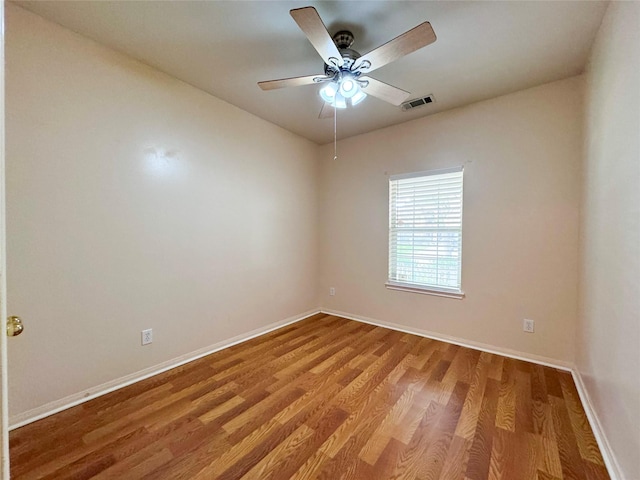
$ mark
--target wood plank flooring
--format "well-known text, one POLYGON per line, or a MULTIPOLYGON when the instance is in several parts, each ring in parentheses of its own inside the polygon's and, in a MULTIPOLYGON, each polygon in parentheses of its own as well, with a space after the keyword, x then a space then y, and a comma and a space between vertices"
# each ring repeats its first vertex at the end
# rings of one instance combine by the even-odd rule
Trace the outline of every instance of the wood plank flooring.
POLYGON ((504 480, 609 479, 570 373, 335 317, 322 314, 216 353, 13 431, 10 436, 11 471, 14 479, 252 479, 269 480, 337 479, 504 480))

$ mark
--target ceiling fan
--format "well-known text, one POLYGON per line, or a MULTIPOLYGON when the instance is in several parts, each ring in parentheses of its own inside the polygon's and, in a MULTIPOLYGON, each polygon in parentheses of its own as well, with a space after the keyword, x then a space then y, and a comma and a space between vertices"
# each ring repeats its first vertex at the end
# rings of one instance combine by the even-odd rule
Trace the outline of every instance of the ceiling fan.
POLYGON ((290 10, 290 14, 324 61, 324 74, 312 75, 258 82, 261 89, 266 90, 313 84, 325 84, 320 90, 320 95, 324 101, 320 118, 331 116, 334 108, 341 109, 356 105, 370 95, 397 106, 409 97, 410 93, 365 75, 402 57, 436 41, 436 36, 429 22, 423 23, 364 55, 350 48, 355 38, 350 31, 342 30, 331 37, 315 8, 311 6, 290 10))

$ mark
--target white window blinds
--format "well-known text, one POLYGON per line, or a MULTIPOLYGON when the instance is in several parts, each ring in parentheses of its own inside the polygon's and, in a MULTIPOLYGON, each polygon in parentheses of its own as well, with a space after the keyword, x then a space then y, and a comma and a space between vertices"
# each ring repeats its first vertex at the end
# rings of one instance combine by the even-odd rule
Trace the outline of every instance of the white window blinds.
POLYGON ((462 214, 463 200, 463 174, 462 167, 451 169, 394 176, 390 178, 389 285, 398 284, 438 291, 460 293, 461 289, 462 214))

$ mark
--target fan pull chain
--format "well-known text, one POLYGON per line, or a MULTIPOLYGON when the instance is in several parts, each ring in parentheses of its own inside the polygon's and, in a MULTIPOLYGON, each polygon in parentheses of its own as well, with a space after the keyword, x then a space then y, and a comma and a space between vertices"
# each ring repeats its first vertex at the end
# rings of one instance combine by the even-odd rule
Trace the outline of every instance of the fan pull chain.
POLYGON ((334 105, 334 161, 337 160, 337 109, 334 105))

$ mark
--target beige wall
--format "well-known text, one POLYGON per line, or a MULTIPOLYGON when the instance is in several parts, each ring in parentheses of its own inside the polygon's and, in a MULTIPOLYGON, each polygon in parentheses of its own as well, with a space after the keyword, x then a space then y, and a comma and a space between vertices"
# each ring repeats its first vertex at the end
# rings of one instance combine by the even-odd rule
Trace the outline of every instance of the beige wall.
POLYGON ((10 405, 12 416, 229 338, 316 308, 317 248, 317 146, 185 84, 9 4, 7 8, 7 183, 9 312, 22 316, 27 332, 10 342, 10 405), (140 330, 154 328, 154 344, 140 347, 140 330))
POLYGON ((640 2, 611 2, 594 45, 588 70, 586 95, 585 160, 582 203, 580 312, 578 327, 578 366, 601 424, 625 479, 640 479, 640 316, 640 2))
POLYGON ((566 362, 578 360, 602 423, 627 471, 635 471, 633 453, 640 443, 631 422, 640 423, 633 402, 639 398, 638 380, 624 373, 638 370, 638 326, 629 320, 638 310, 638 176, 638 144, 626 141, 639 126, 629 99, 638 80, 637 43, 630 47, 632 15, 616 4, 609 12, 595 50, 588 92, 582 294, 580 325, 578 319, 579 226, 584 78, 576 77, 340 141, 335 162, 331 145, 319 147, 204 93, 15 7, 7 5, 7 196, 10 313, 24 317, 28 333, 10 342, 10 407, 13 416, 216 343, 321 306, 328 309, 566 362), (459 300, 387 290, 388 175, 461 165, 465 167, 463 286, 467 298, 459 300), (140 330, 154 328, 154 344, 140 347, 140 330), (536 334, 522 332, 522 318, 536 320, 536 334), (624 59, 635 54, 635 64, 624 59))
POLYGON ((333 161, 333 146, 324 146, 321 164, 321 305, 330 309, 526 353, 573 362, 577 298, 579 187, 583 78, 576 77, 347 139, 338 143, 338 161, 333 161), (387 290, 388 175, 463 165, 464 171, 463 265, 462 286, 467 296, 462 300, 387 290), (524 317, 536 320, 536 333, 528 334, 521 330, 524 317), (336 296, 327 296, 330 285, 336 288, 336 296))

